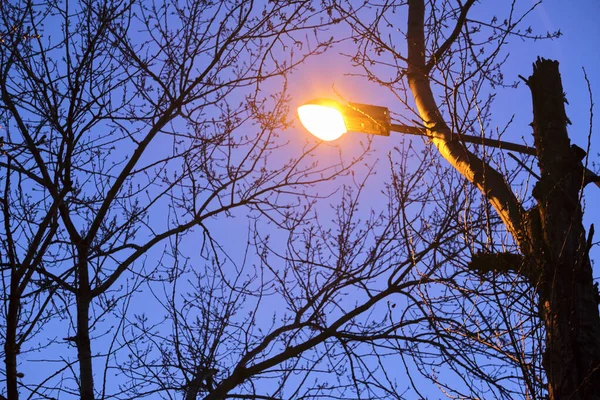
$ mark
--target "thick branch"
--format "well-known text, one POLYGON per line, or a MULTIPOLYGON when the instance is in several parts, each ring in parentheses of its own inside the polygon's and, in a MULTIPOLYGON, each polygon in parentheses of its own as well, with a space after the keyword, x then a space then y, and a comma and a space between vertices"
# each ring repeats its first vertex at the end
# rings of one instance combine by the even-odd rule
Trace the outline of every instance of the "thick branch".
POLYGON ((498 213, 508 230, 519 245, 522 241, 522 220, 523 210, 519 202, 501 174, 484 161, 466 149, 459 140, 454 140, 452 133, 443 119, 434 98, 426 71, 425 58, 424 18, 425 7, 424 0, 410 0, 409 5, 407 38, 408 42, 408 81, 421 117, 425 125, 431 132, 432 140, 442 156, 460 173, 483 193, 498 213))

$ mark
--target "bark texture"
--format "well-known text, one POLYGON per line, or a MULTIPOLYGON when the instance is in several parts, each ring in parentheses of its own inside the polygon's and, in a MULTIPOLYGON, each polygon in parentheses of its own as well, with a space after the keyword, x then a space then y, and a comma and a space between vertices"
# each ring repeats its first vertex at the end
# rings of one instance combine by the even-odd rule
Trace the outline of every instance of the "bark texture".
POLYGON ((424 124, 429 131, 434 144, 446 160, 471 183, 484 193, 501 218, 508 230, 520 244, 523 221, 523 209, 502 175, 486 162, 467 150, 461 141, 459 133, 451 132, 440 113, 435 100, 428 77, 428 69, 425 57, 426 52, 424 28, 425 5, 423 0, 409 0, 409 4, 407 37, 408 43, 408 83, 415 100, 416 105, 424 124))
POLYGON ((583 168, 580 156, 575 148, 571 148, 567 130, 568 121, 565 111, 563 90, 557 61, 538 59, 534 66, 533 75, 526 81, 532 92, 534 118, 533 122, 534 136, 541 176, 533 192, 538 204, 537 208, 529 214, 540 223, 533 224, 539 231, 529 230, 529 246, 521 246, 526 256, 534 263, 541 274, 536 287, 539 297, 539 311, 546 328, 546 347, 543 362, 549 385, 550 399, 600 399, 600 320, 598 312, 597 291, 594 285, 587 238, 582 222, 582 211, 579 198, 583 185, 583 168))
POLYGON ((14 272, 11 282, 6 321, 6 334, 4 346, 5 355, 6 381, 6 385, 8 400, 16 400, 19 398, 17 382, 17 358, 18 350, 16 346, 17 340, 16 332, 17 330, 18 315, 19 299, 15 294, 18 290, 18 285, 16 276, 18 274, 14 272))

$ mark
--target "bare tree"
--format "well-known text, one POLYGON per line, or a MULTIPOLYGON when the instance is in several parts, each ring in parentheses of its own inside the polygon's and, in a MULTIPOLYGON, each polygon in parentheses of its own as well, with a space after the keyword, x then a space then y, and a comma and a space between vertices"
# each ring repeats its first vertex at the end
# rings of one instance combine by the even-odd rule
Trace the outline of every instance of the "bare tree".
POLYGON ((410 346, 430 343, 427 338, 410 334, 414 327, 430 323, 420 297, 412 293, 420 286, 443 282, 449 277, 443 267, 465 251, 467 245, 458 240, 466 233, 458 215, 463 204, 462 187, 449 184, 447 195, 457 200, 428 213, 424 212, 438 196, 433 184, 423 184, 438 175, 448 182, 448 174, 434 174, 432 151, 423 155, 407 145, 390 163, 398 178, 388 185, 382 196, 385 201, 380 212, 364 213, 359 204, 369 188, 370 171, 364 175, 355 170, 355 182, 346 184, 330 215, 317 206, 293 213, 279 229, 267 228, 259 219, 250 226, 243 263, 234 265, 220 248, 210 255, 203 266, 191 268, 198 260, 187 260, 173 247, 169 253, 178 266, 176 276, 171 280, 147 285, 162 300, 160 318, 145 312, 124 326, 121 340, 127 345, 132 356, 121 363, 118 369, 131 380, 124 388, 132 397, 183 392, 189 399, 200 393, 207 399, 232 398, 401 398, 405 389, 388 370, 390 359, 390 341, 410 346), (409 156, 421 161, 408 167, 409 156), (419 211, 412 215, 405 212, 413 208, 419 211))
POLYGON ((540 59, 534 64, 534 74, 525 80, 533 95, 533 134, 537 167, 527 158, 516 159, 515 163, 487 150, 468 150, 460 135, 473 133, 489 138, 494 89, 505 85, 501 68, 509 52, 504 48, 508 38, 537 39, 558 37, 560 32, 540 36, 523 24, 527 16, 539 3, 524 5, 517 1, 497 7, 493 18, 484 20, 479 17, 484 6, 476 1, 402 1, 366 2, 356 6, 351 2, 332 2, 334 18, 350 24, 358 50, 351 60, 363 69, 367 78, 390 88, 427 131, 438 152, 484 197, 483 209, 489 204, 503 223, 504 231, 489 226, 481 243, 474 242, 472 260, 464 265, 464 280, 457 280, 446 298, 426 293, 423 297, 437 323, 432 327, 441 352, 433 358, 418 350, 412 354, 423 366, 421 372, 449 393, 462 397, 513 397, 518 393, 528 398, 587 399, 600 397, 600 319, 598 315, 598 291, 594 285, 589 255, 594 228, 586 235, 582 222, 581 195, 586 183, 598 179, 581 165, 587 153, 570 142, 566 129, 568 122, 564 108, 564 97, 557 62, 540 59), (464 379, 464 388, 438 378, 440 356, 464 379), (406 12, 407 25, 402 27, 394 13, 406 12), (482 281, 475 285, 467 279, 474 274, 482 281), (522 178, 525 170, 537 179, 529 185, 530 176, 522 178))
POLYGON ((320 42, 310 25, 315 12, 305 2, 177 2, 93 1, 76 3, 17 1, 0 4, 0 23, 4 34, 0 46, 0 110, 4 135, 2 161, 2 250, 5 383, 8 397, 58 397, 61 393, 79 395, 82 399, 105 398, 113 391, 106 383, 108 369, 119 349, 113 332, 122 322, 110 316, 126 309, 143 282, 151 280, 158 263, 147 262, 169 240, 195 228, 208 234, 207 221, 243 206, 265 216, 283 214, 307 200, 307 188, 345 173, 348 166, 335 161, 325 166, 309 161, 314 145, 276 162, 274 153, 286 144, 276 133, 289 125, 285 86, 285 75, 307 55, 321 52, 329 42, 320 42), (18 361, 25 356, 25 361, 42 363, 34 377, 24 376, 18 361), (263 97, 260 90, 267 81, 280 88, 263 97), (307 42, 294 39, 305 35, 315 38, 307 42), (274 58, 285 46, 286 58, 274 58))
POLYGON ((326 151, 320 143, 300 143, 279 135, 290 125, 286 84, 287 74, 307 57, 324 51, 332 41, 319 39, 326 20, 311 2, 168 1, 164 2, 108 1, 68 3, 26 1, 1 3, 0 16, 6 34, 0 46, 0 114, 3 130, 2 177, 2 325, 5 392, 8 398, 135 398, 149 396, 167 398, 398 398, 403 390, 386 371, 388 361, 382 356, 390 341, 416 343, 429 341, 396 332, 429 322, 421 300, 412 294, 415 287, 448 279, 439 268, 465 251, 466 245, 456 239, 467 233, 458 215, 465 198, 451 181, 444 194, 457 200, 429 210, 439 193, 430 182, 446 175, 431 156, 408 145, 389 162, 395 173, 383 192, 381 205, 367 212, 359 205, 369 187, 373 166, 360 167, 371 149, 369 141, 348 160, 336 153, 323 164, 315 156, 326 151), (230 220, 244 221, 224 234, 221 228, 230 220), (377 355, 366 362, 365 355, 375 346, 377 355))
POLYGON ((567 153, 558 169, 551 158, 559 151, 546 147, 549 126, 562 129, 559 150, 568 151, 561 89, 554 64, 540 60, 535 76, 527 80, 534 94, 535 132, 541 178, 531 193, 531 159, 506 160, 500 153, 467 150, 460 136, 472 131, 488 135, 494 94, 488 89, 502 85, 503 47, 507 37, 541 38, 518 26, 530 11, 507 6, 506 15, 487 22, 474 17, 475 2, 365 2, 253 1, 125 1, 13 2, 0 3, 2 41, 0 45, 0 116, 3 134, 1 159, 2 209, 1 251, 4 378, 7 398, 151 398, 259 399, 356 398, 375 399, 427 397, 416 375, 428 377, 447 396, 474 398, 554 397, 591 398, 595 395, 594 331, 598 317, 588 253, 591 242, 581 226, 580 193, 586 181, 576 153, 567 153), (318 143, 300 143, 281 134, 290 125, 286 81, 288 74, 308 56, 319 54, 340 38, 320 38, 327 26, 345 21, 358 48, 353 60, 369 78, 391 89, 432 137, 423 147, 402 141, 385 160, 370 159, 370 140, 351 157, 318 143), (407 12, 409 27, 400 29, 390 16, 399 9, 407 12), (540 83, 552 89, 552 106, 539 104, 540 83), (379 187, 373 172, 379 163, 391 172, 379 187), (379 205, 364 201, 372 191, 381 191, 379 205), (584 357, 561 345, 568 342, 577 349, 590 345, 584 357), (381 66, 390 67, 391 76, 383 77, 381 66))

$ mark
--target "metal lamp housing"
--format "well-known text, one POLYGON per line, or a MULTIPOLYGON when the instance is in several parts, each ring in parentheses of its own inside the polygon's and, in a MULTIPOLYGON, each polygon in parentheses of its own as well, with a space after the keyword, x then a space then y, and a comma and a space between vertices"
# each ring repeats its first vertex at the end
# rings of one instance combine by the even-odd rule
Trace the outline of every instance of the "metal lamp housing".
POLYGON ((307 130, 314 135, 323 140, 334 140, 338 138, 347 131, 359 132, 384 136, 390 136, 391 124, 389 110, 385 107, 355 103, 349 103, 343 105, 334 100, 323 98, 318 98, 307 102, 298 108, 298 113, 300 120, 307 130))

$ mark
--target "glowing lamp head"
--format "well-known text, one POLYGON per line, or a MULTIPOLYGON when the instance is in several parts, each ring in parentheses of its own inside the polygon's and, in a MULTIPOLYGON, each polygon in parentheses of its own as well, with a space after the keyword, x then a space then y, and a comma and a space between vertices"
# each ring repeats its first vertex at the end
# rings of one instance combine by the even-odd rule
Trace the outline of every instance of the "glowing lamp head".
POLYGON ((325 141, 332 141, 339 138, 348 131, 341 111, 339 106, 336 102, 331 100, 317 99, 303 105, 298 108, 298 115, 301 122, 306 129, 312 134, 318 138, 325 141))

